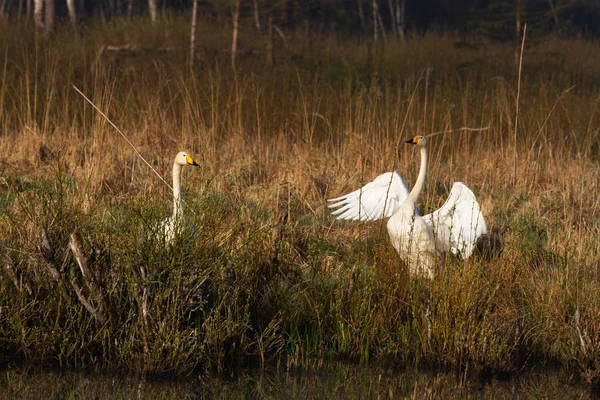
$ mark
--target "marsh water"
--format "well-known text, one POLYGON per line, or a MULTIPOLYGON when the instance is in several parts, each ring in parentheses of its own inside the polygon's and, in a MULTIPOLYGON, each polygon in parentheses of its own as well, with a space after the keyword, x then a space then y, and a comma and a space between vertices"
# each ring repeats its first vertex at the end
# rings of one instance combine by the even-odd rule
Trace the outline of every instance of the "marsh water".
POLYGON ((588 385, 581 381, 575 383, 568 372, 547 371, 539 372, 532 371, 513 377, 483 379, 462 377, 452 373, 407 371, 342 364, 332 364, 310 372, 247 371, 232 379, 204 376, 192 376, 174 379, 153 379, 113 374, 94 374, 72 371, 42 370, 38 367, 22 368, 4 368, 0 374, 0 399, 88 399, 92 398, 129 399, 349 399, 537 399, 584 399, 593 398, 588 385))

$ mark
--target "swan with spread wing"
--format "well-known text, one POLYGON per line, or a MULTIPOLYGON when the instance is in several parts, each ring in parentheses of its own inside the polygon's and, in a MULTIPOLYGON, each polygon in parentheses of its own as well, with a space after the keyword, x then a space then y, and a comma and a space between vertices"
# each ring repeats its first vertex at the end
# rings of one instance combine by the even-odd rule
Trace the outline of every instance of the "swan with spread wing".
POLYGON ((405 142, 420 147, 421 158, 420 171, 416 182, 411 192, 396 171, 383 174, 361 188, 346 195, 330 200, 329 208, 338 208, 331 213, 339 219, 366 221, 376 220, 389 217, 387 228, 393 246, 407 264, 411 274, 433 279, 438 253, 450 251, 461 256, 465 259, 469 257, 475 248, 477 238, 487 232, 486 224, 479 205, 473 193, 464 183, 458 182, 454 183, 448 199, 441 208, 422 217, 416 205, 426 180, 428 159, 428 144, 425 136, 417 136, 405 142))

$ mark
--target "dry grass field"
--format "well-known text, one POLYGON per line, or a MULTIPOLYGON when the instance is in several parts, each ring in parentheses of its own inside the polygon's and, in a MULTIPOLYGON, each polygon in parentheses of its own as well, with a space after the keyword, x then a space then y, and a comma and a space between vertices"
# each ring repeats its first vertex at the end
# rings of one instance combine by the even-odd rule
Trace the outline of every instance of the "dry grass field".
POLYGON ((275 65, 265 66, 262 39, 242 34, 241 53, 234 71, 226 54, 228 33, 213 25, 201 27, 201 57, 192 72, 186 65, 187 24, 174 17, 164 21, 156 32, 144 21, 91 27, 79 36, 64 31, 45 41, 26 28, 2 26, 0 101, 0 359, 158 373, 188 373, 202 368, 231 373, 244 366, 282 363, 289 368, 311 368, 324 359, 383 361, 396 366, 429 366, 472 371, 516 371, 531 365, 567 365, 585 380, 595 381, 600 360, 599 238, 600 200, 600 44, 582 39, 542 38, 526 43, 519 101, 518 125, 515 129, 517 74, 512 45, 459 38, 450 34, 431 34, 401 42, 376 44, 349 38, 307 36, 302 32, 289 32, 286 42, 277 43, 275 65), (334 221, 326 207, 326 199, 352 191, 381 173, 396 169, 411 186, 418 173, 419 153, 403 143, 406 138, 465 127, 490 128, 484 131, 447 133, 430 138, 430 172, 419 206, 425 213, 442 206, 454 181, 465 181, 478 197, 489 229, 504 243, 500 257, 446 258, 443 273, 431 282, 409 276, 389 242, 384 222, 358 223, 334 221), (185 148, 201 166, 183 169, 185 215, 197 232, 181 235, 171 247, 153 233, 162 219, 171 214, 171 192, 118 133, 72 86, 84 92, 137 147, 145 159, 169 182, 173 156, 185 148), (101 51, 103 45, 139 45, 134 51, 101 51), (80 267, 70 242, 89 269, 80 267))

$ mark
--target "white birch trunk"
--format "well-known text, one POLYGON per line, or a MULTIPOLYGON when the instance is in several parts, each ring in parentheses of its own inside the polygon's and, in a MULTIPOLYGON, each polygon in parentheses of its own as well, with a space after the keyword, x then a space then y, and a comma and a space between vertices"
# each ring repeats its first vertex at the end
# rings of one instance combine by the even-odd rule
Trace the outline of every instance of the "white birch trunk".
POLYGON ((258 0, 254 0, 254 10, 253 8, 254 21, 256 29, 260 32, 261 28, 260 19, 260 13, 258 0))
POLYGON ((190 45, 190 70, 194 70, 193 69, 195 58, 195 44, 196 30, 197 18, 198 0, 193 0, 192 20, 191 22, 190 45))
POLYGON ((133 0, 128 0, 127 12, 127 16, 128 20, 132 20, 133 16, 133 0))
POLYGON ((148 0, 149 9, 150 15, 151 20, 153 24, 156 23, 157 15, 157 0, 148 0))
POLYGON ((235 4, 235 8, 233 16, 233 33, 232 38, 231 55, 231 59, 233 67, 235 68, 235 60, 237 51, 237 47, 239 23, 240 4, 240 0, 236 0, 235 4))
POLYGON ((373 37, 374 41, 377 41, 378 37, 378 26, 377 28, 378 22, 378 17, 377 19, 378 13, 378 9, 377 2, 378 1, 374 0, 372 2, 372 9, 373 29, 373 37))
POLYGON ((37 28, 43 29, 44 27, 43 14, 43 6, 44 1, 42 0, 34 0, 34 22, 37 28))
POLYGON ((77 18, 75 0, 66 0, 68 11, 70 21, 74 29, 76 27, 77 23, 77 18))

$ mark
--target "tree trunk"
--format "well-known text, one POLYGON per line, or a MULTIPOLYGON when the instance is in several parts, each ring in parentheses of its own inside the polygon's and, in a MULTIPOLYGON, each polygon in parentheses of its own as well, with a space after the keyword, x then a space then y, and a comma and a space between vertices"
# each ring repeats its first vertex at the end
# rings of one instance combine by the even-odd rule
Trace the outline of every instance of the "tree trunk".
POLYGON ((8 0, 1 0, 0 3, 0 16, 3 20, 4 19, 7 17, 7 6, 8 0))
POLYGON ((392 29, 393 34, 397 37, 399 36, 398 29, 398 24, 396 19, 397 15, 397 12, 395 11, 394 2, 393 0, 388 0, 388 5, 390 14, 392 29))
POLYGON ((399 36, 403 41, 405 37, 405 28, 404 24, 405 18, 405 8, 406 0, 396 0, 396 21, 398 25, 398 32, 399 36))
POLYGON ((190 70, 193 70, 194 63, 195 59, 195 46, 196 28, 197 18, 198 0, 193 0, 192 20, 191 22, 190 45, 190 70))
POLYGON ((515 26, 516 30, 515 35, 516 42, 515 51, 515 65, 518 65, 520 52, 520 48, 521 42, 520 44, 521 28, 521 0, 516 0, 515 15, 515 26))
POLYGON ((44 0, 34 0, 34 22, 37 28, 42 29, 44 28, 43 13, 44 0))
POLYGON ((254 6, 253 9, 254 23, 256 28, 260 33, 261 28, 260 19, 260 13, 258 0, 254 0, 253 3, 254 6))
POLYGON ((148 0, 149 9, 151 20, 153 24, 156 23, 157 15, 157 0, 148 0))
POLYGON ((17 15, 18 20, 21 21, 23 18, 23 0, 19 0, 18 4, 17 15))
POLYGON ((363 34, 366 34, 366 26, 364 13, 363 8, 363 2, 362 0, 358 0, 358 12, 361 24, 361 27, 363 34))
POLYGON ((235 9, 233 15, 233 32, 232 36, 231 55, 231 59, 233 67, 235 68, 235 60, 237 51, 239 22, 240 6, 240 0, 235 0, 235 9))
POLYGON ((30 19, 32 14, 32 0, 25 0, 26 4, 26 8, 25 15, 26 13, 25 19, 28 23, 30 19))
POLYGON ((555 22, 557 29, 559 32, 560 34, 560 25, 559 20, 557 15, 557 11, 552 0, 548 0, 551 10, 554 22, 555 22))
POLYGON ((373 29, 373 37, 374 41, 377 41, 378 37, 378 26, 377 28, 378 22, 378 17, 377 19, 378 13, 378 9, 377 2, 378 1, 374 0, 372 2, 372 9, 373 29))
POLYGON ((381 35, 385 43, 386 39, 386 34, 384 25, 382 20, 381 15, 379 11, 379 9, 377 6, 377 14, 378 26, 379 26, 381 31, 381 35))
POLYGON ((68 11, 70 21, 74 29, 75 27, 76 29, 77 22, 77 18, 75 0, 66 0, 68 11))
POLYGON ((127 13, 127 17, 130 22, 133 18, 133 0, 128 0, 127 13))
POLYGON ((55 0, 45 0, 45 22, 44 20, 45 34, 46 36, 50 35, 53 31, 55 19, 55 0))
POLYGON ((266 65, 270 67, 274 64, 273 43, 273 12, 271 9, 268 14, 267 25, 267 32, 266 55, 266 65))

